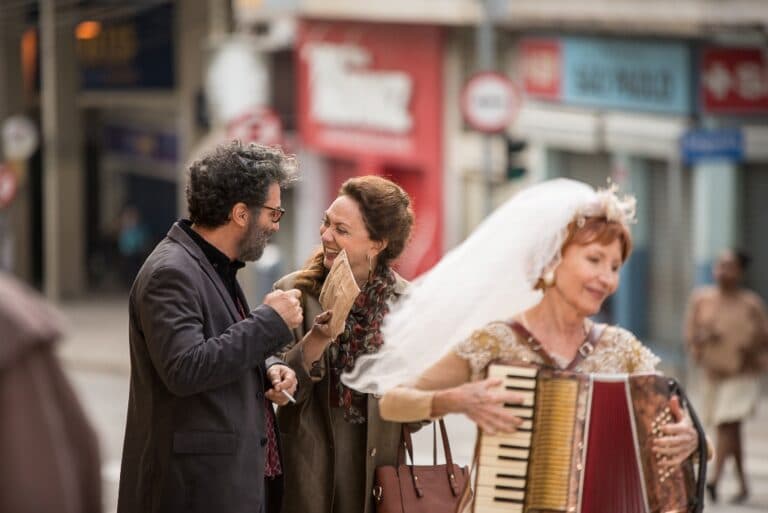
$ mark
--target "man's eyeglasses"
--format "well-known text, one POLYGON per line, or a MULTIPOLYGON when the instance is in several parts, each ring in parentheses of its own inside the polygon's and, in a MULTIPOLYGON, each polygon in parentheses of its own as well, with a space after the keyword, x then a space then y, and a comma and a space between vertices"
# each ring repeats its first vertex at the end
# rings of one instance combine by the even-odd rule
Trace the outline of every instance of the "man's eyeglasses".
POLYGON ((284 208, 280 207, 270 207, 266 205, 262 205, 261 207, 267 209, 271 211, 271 221, 275 223, 279 222, 282 217, 286 212, 284 208))

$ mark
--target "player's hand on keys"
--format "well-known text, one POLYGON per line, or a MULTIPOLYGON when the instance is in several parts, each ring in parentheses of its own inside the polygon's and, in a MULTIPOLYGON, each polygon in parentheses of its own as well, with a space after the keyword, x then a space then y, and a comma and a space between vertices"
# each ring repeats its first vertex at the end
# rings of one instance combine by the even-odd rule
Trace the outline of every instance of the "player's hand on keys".
POLYGON ((523 420, 507 411, 506 405, 521 405, 524 399, 517 393, 506 390, 502 387, 502 380, 498 378, 489 378, 481 381, 466 383, 457 388, 461 396, 460 402, 464 413, 480 427, 486 434, 493 435, 499 432, 506 433, 514 433, 521 424, 523 420))

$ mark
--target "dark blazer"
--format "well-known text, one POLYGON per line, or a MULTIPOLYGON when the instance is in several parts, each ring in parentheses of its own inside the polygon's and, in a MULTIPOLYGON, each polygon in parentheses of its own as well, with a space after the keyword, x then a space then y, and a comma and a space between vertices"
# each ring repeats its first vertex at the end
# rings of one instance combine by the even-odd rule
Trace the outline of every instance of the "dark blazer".
MULTIPOLYGON (((264 396, 266 366, 280 361, 270 357, 293 339, 292 333, 279 315, 270 307, 263 305, 256 308, 243 320, 220 278, 200 248, 176 223, 144 263, 134 283, 129 302, 129 335, 131 356, 131 381, 118 502, 118 513, 170 513, 177 512, 258 513, 262 510, 265 457, 265 414, 275 415, 271 408, 266 409, 264 396)), ((242 291, 238 290, 242 304, 246 304, 242 291)))

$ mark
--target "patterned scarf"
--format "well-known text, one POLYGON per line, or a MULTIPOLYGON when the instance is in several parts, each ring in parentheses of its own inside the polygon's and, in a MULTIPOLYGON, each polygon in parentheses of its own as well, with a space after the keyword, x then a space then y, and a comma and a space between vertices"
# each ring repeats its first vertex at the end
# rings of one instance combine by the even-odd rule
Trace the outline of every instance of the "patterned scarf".
POLYGON ((340 377, 343 372, 353 369, 358 355, 377 353, 383 342, 380 330, 383 319, 389 310, 388 301, 394 295, 395 275, 387 266, 379 266, 374 276, 365 284, 355 302, 346 320, 344 331, 336 339, 329 349, 330 363, 331 395, 330 399, 332 407, 343 407, 346 422, 361 424, 366 422, 367 412, 367 404, 366 395, 350 389, 341 382, 340 377))

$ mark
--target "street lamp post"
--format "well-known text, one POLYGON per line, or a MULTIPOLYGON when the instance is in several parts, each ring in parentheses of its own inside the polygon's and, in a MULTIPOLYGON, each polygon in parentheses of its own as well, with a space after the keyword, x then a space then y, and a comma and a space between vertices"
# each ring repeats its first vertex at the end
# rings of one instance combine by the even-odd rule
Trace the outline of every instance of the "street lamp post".
MULTIPOLYGON (((491 19, 493 0, 482 0, 482 11, 480 21, 476 30, 476 72, 493 71, 496 67, 496 50, 495 31, 491 19)), ((482 172, 485 192, 484 197, 485 214, 489 215, 493 209, 493 184, 492 151, 492 135, 485 132, 482 136, 482 172)))

